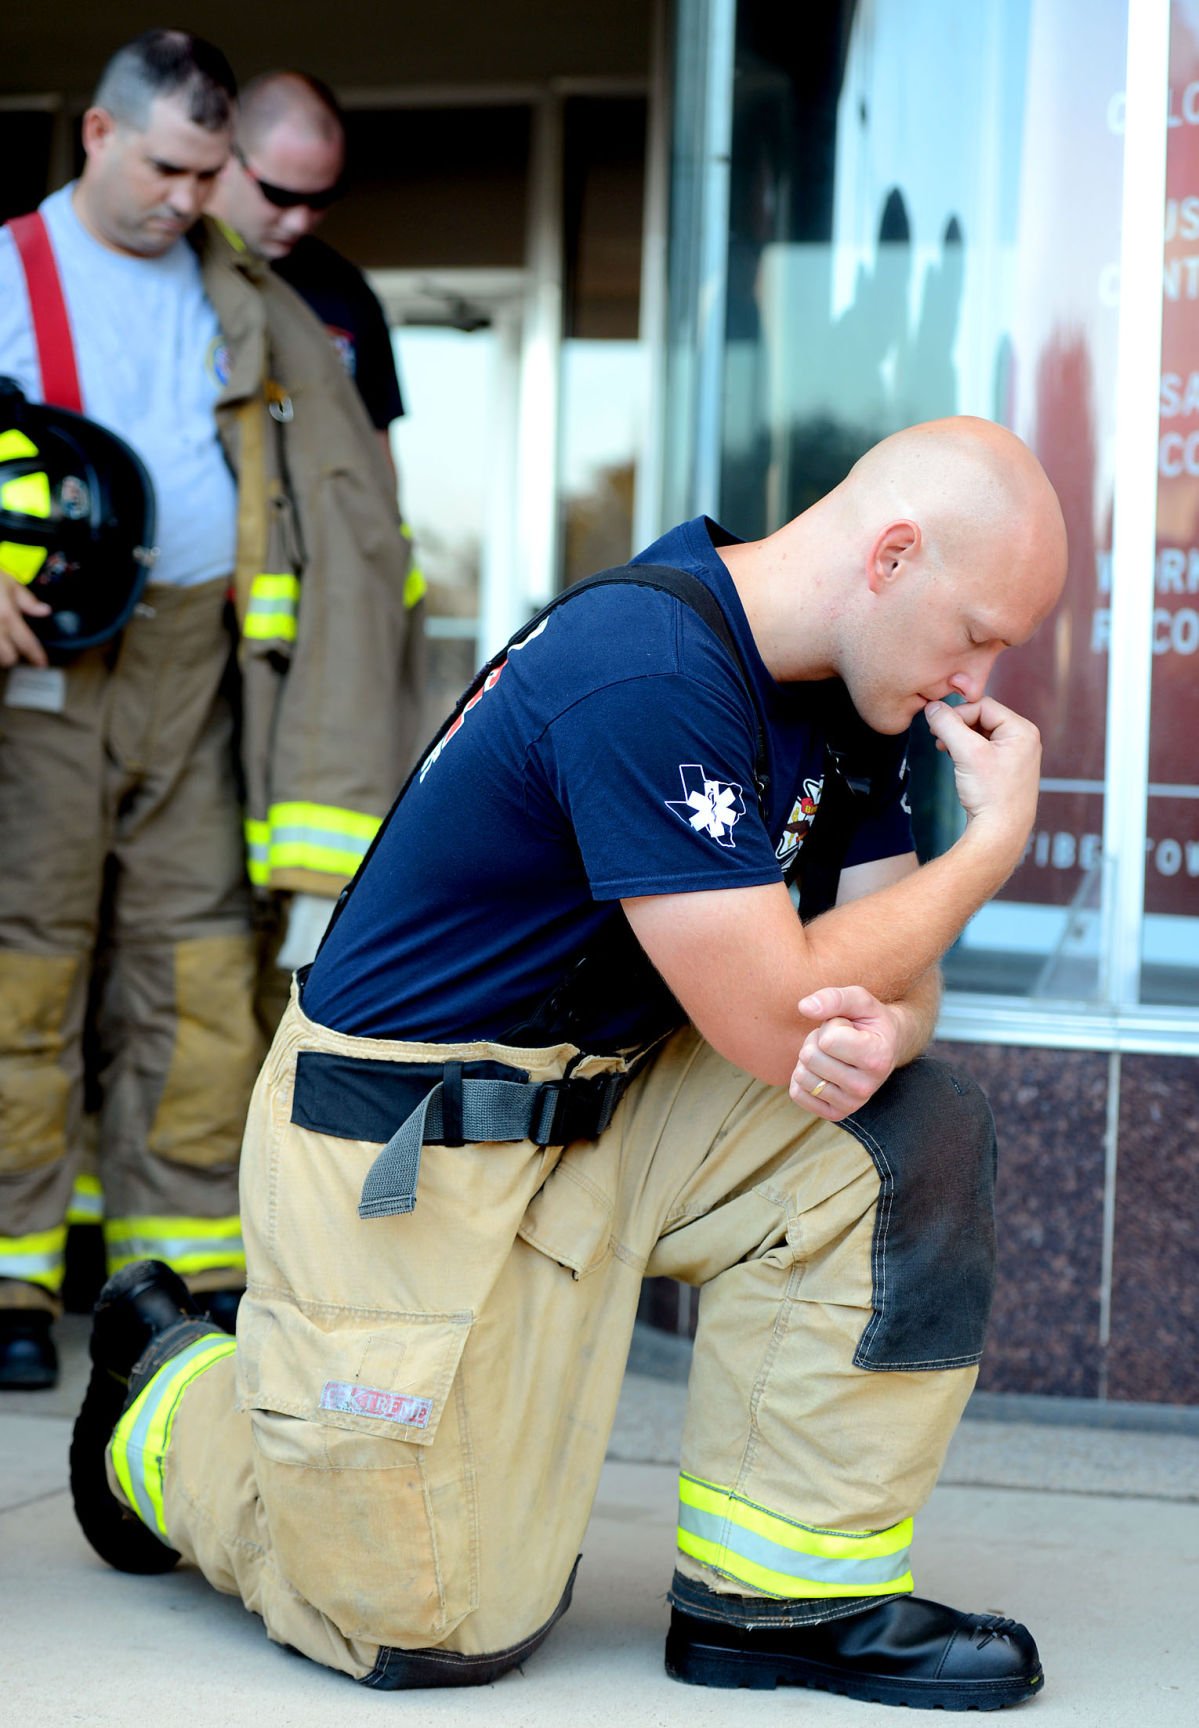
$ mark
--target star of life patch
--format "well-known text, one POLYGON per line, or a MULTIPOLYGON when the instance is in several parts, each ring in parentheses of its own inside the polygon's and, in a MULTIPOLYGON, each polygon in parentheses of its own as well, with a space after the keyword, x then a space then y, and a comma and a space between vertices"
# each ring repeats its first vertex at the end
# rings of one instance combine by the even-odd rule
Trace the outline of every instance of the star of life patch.
POLYGON ((323 1385, 320 1401, 322 1409, 383 1420, 410 1427, 424 1428, 428 1426, 434 1402, 428 1397, 401 1394, 356 1383, 329 1381, 323 1385))
POLYGON ((679 772, 685 797, 681 800, 665 800, 668 807, 695 831, 706 835, 727 849, 735 846, 730 832, 745 811, 741 785, 708 777, 700 764, 679 764, 679 772))

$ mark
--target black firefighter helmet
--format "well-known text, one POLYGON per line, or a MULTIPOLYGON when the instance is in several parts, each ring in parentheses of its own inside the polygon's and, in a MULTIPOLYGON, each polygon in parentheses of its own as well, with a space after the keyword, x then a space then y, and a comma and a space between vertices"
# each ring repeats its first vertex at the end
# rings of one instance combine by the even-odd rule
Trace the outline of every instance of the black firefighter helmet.
POLYGON ((122 439, 99 425, 62 407, 30 403, 14 380, 0 376, 0 568, 52 608, 51 613, 27 620, 48 650, 81 650, 104 642, 123 627, 134 610, 154 558, 155 509, 152 482, 140 458, 122 439))

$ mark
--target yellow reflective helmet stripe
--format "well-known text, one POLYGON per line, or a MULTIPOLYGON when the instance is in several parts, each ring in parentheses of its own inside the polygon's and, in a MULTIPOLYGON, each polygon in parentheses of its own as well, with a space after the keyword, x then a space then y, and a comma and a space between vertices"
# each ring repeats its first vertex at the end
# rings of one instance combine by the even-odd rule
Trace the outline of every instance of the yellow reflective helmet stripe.
POLYGON ((0 1277, 33 1283, 56 1294, 63 1283, 67 1229, 65 1223, 49 1230, 16 1237, 0 1236, 0 1277))
POLYGON ((43 470, 17 476, 0 486, 0 506, 12 512, 45 520, 50 517, 52 508, 52 495, 48 476, 43 470))
POLYGON ((76 1179, 67 1215, 68 1224, 100 1222, 103 1217, 103 1191, 98 1175, 82 1172, 76 1179))
POLYGON ((117 1423, 110 1445, 115 1474, 130 1506, 141 1522, 167 1542, 168 1538, 164 1516, 163 1467, 179 1403, 188 1387, 201 1374, 236 1350, 236 1340, 216 1331, 185 1346, 155 1374, 117 1423))
POLYGON ((294 641, 296 637, 300 585, 298 577, 293 574, 262 573, 253 577, 247 609, 241 631, 247 639, 294 641))
POLYGON ((22 432, 14 427, 0 432, 0 460, 13 460, 36 456, 40 453, 37 446, 22 432))
POLYGON ((0 542, 0 569, 23 585, 29 585, 39 573, 48 555, 47 548, 19 543, 0 542))
POLYGON ((678 1544, 680 1551, 760 1593, 785 1598, 870 1596, 910 1591, 914 1586, 908 1563, 913 1526, 910 1518, 882 1531, 847 1532, 807 1526, 771 1512, 719 1486, 682 1473, 680 1478, 678 1544))
POLYGON ((182 1276, 215 1269, 245 1269, 245 1253, 239 1216, 216 1219, 204 1219, 175 1216, 141 1216, 105 1219, 104 1230, 110 1274, 137 1260, 152 1258, 163 1260, 182 1276))

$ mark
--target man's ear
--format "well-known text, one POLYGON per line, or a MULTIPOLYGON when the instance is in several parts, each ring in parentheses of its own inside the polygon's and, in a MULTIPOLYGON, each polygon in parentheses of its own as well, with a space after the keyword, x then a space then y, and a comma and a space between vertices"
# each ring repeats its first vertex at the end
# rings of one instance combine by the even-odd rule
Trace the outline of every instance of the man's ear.
POLYGON ((116 130, 117 123, 112 114, 104 108, 92 107, 85 111, 81 125, 81 140, 85 153, 88 157, 101 153, 116 130))
POLYGON ((918 525, 910 519, 901 519, 888 524, 880 531, 871 548, 868 564, 868 580, 871 591, 877 594, 896 580, 920 549, 921 533, 918 525))

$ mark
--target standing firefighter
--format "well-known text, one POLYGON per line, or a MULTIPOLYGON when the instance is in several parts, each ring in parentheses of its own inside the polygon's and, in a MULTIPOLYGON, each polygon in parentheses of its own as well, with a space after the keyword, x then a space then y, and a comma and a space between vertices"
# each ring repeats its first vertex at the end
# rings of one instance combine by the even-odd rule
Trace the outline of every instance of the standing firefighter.
POLYGON ((668 1275, 702 1287, 682 1462, 669 1672, 711 1686, 824 1685, 863 1699, 961 1709, 1015 1704, 1041 1687, 1040 1659, 1025 1627, 913 1596, 911 1531, 974 1381, 992 1295, 994 1127, 978 1089, 921 1055, 936 1017, 939 956, 1019 861, 1035 812, 1040 752, 1036 729, 983 693, 997 654, 1029 637, 1056 603, 1066 568, 1061 510, 1040 466, 1017 438, 984 421, 957 418, 904 430, 870 451, 832 493, 766 540, 740 544, 702 518, 664 536, 628 570, 570 590, 486 669, 402 795, 294 997, 259 1079, 242 1156, 249 1281, 236 1347, 195 1316, 177 1279, 153 1263, 124 1269, 101 1294, 92 1341, 94 1372, 72 1447, 75 1506, 89 1540, 118 1568, 164 1571, 181 1555, 262 1615, 271 1637, 377 1688, 482 1683, 526 1659, 567 1606, 619 1390, 643 1274, 668 1275), (905 805, 905 734, 921 712, 952 761, 966 828, 946 855, 917 868, 905 805))
POLYGON ((13 408, 0 431, 0 667, 0 1070, 0 1386, 52 1385, 57 1370, 50 1327, 58 1306, 81 1111, 82 1026, 93 976, 100 1061, 100 1152, 109 1270, 151 1254, 173 1266, 216 1318, 230 1323, 245 1279, 236 1172, 245 1108, 261 1053, 252 1010, 256 957, 250 889, 335 895, 357 866, 401 776, 411 717, 401 670, 411 618, 403 603, 407 556, 378 442, 321 328, 301 302, 258 261, 240 256, 200 214, 230 147, 235 84, 222 54, 179 31, 153 30, 119 51, 105 70, 82 126, 86 162, 80 178, 0 234, 0 366, 31 403, 56 402, 117 435, 144 464, 157 509, 151 577, 124 628, 98 642, 77 627, 80 583, 110 581, 110 559, 48 548, 43 505, 63 516, 88 488, 86 471, 47 473, 41 495, 20 393, 0 395, 13 408), (240 684, 242 763, 235 759, 232 690, 240 684), (353 693, 372 691, 365 720, 353 693))

